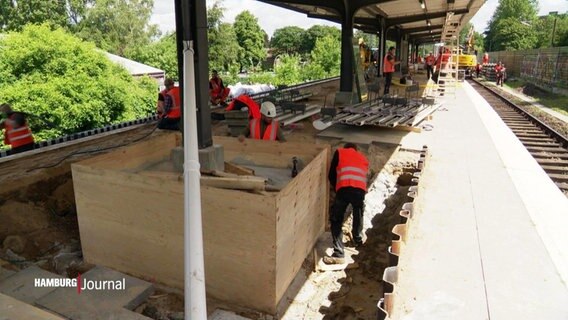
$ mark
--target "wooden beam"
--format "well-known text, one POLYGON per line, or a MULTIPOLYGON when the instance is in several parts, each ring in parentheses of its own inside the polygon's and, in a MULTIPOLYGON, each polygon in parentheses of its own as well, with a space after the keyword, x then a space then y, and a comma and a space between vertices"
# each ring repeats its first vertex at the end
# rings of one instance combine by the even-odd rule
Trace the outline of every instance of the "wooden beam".
POLYGON ((255 174, 254 170, 244 167, 234 164, 230 162, 225 162, 225 170, 226 172, 235 174, 241 176, 254 176, 255 174))
POLYGON ((226 177, 217 177, 201 176, 201 185, 225 189, 240 190, 259 190, 257 191, 265 190, 266 180, 263 178, 248 176, 226 177))

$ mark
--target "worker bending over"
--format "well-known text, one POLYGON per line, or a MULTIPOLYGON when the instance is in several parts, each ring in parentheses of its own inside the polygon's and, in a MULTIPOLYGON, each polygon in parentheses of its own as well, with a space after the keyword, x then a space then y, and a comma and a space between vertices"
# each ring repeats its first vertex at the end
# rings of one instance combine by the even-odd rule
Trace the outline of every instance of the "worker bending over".
POLYGON ((225 107, 227 106, 226 100, 230 93, 230 89, 225 87, 222 79, 218 76, 218 72, 215 70, 212 71, 212 77, 209 82, 209 90, 211 103, 214 105, 218 105, 220 104, 225 107))
POLYGON ((181 115, 181 103, 180 92, 179 87, 175 86, 173 79, 166 79, 165 84, 166 88, 165 91, 162 117, 157 127, 161 129, 172 130, 179 130, 179 126, 181 115))
POLYGON ((362 153, 358 152, 355 144, 350 143, 346 143, 344 148, 338 148, 334 154, 328 176, 331 184, 337 192, 330 216, 330 220, 333 243, 333 255, 322 258, 325 264, 341 264, 345 262, 344 255, 343 233, 342 229, 345 218, 345 212, 349 204, 353 206, 352 233, 354 242, 357 247, 363 243, 363 234, 362 229, 364 200, 367 188, 368 161, 362 153))
POLYGON ((0 107, 0 113, 6 115, 7 119, 0 121, 0 129, 4 129, 4 144, 11 145, 11 154, 14 154, 34 149, 34 139, 31 131, 29 127, 24 113, 18 112, 14 112, 9 104, 2 104, 0 107))
POLYGON ((243 142, 245 137, 261 140, 265 140, 285 142, 286 140, 278 121, 273 118, 276 116, 276 110, 275 106, 272 102, 266 101, 262 103, 260 110, 261 118, 253 118, 249 121, 249 125, 238 139, 243 142))
POLYGON ((256 102, 252 98, 245 94, 242 94, 229 103, 228 107, 224 110, 228 112, 231 111, 236 111, 240 110, 245 111, 245 107, 249 113, 249 119, 255 118, 259 119, 260 117, 261 119, 260 108, 256 102))

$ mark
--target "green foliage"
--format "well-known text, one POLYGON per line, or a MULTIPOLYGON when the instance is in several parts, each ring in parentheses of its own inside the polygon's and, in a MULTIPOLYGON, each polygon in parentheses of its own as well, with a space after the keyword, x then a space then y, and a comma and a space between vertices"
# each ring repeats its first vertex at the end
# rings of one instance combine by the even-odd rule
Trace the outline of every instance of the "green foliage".
POLYGON ((10 33, 0 40, 0 96, 3 102, 11 103, 15 110, 29 113, 54 123, 56 128, 48 128, 40 121, 29 119, 36 138, 45 139, 101 126, 142 116, 153 111, 157 86, 153 80, 145 78, 135 80, 125 70, 111 62, 91 44, 85 43, 61 29, 52 30, 46 25, 37 26, 31 25, 25 27, 21 33, 10 33))
POLYGON ((323 71, 323 77, 319 74, 311 79, 317 79, 325 77, 329 77, 338 75, 340 70, 341 50, 340 46, 337 45, 337 39, 332 36, 326 36, 317 40, 314 50, 311 53, 310 66, 318 66, 311 72, 323 71))
POLYGON ((271 84, 276 85, 281 84, 274 73, 270 72, 257 72, 249 75, 248 82, 248 83, 253 84, 271 84))
POLYGON ((276 80, 276 84, 287 84, 287 85, 299 83, 303 81, 301 61, 299 55, 287 55, 285 54, 280 56, 280 62, 275 66, 276 80))
POLYGON ((536 36, 534 28, 531 27, 535 21, 537 16, 538 0, 499 0, 499 4, 490 21, 486 32, 485 43, 485 48, 492 51, 517 49, 534 48, 536 44, 536 36))
POLYGON ((288 26, 275 30, 275 31, 271 40, 271 47, 276 49, 277 53, 285 53, 290 54, 295 53, 299 53, 302 47, 303 42, 306 35, 306 31, 300 27, 294 26, 288 26))
POLYGON ((209 69, 222 71, 223 70, 229 70, 231 67, 239 62, 239 57, 243 56, 244 51, 239 45, 235 31, 231 24, 222 22, 224 8, 222 7, 221 2, 216 2, 212 7, 208 8, 207 17, 209 29, 208 30, 209 56, 209 69))
POLYGON ((337 45, 340 46, 341 32, 338 28, 330 26, 319 25, 315 25, 306 30, 302 43, 301 52, 310 53, 315 47, 316 42, 318 38, 322 38, 326 36, 330 36, 337 40, 337 45))
POLYGON ((537 47, 550 47, 552 42, 552 37, 554 33, 554 47, 568 46, 568 14, 560 14, 558 15, 548 15, 541 18, 535 23, 538 41, 537 42, 537 47), (555 24, 555 19, 556 21, 556 27, 555 24))
POLYGON ((353 37, 356 41, 358 44, 358 40, 362 38, 367 46, 371 48, 374 47, 378 47, 378 37, 374 35, 367 33, 364 32, 360 30, 356 30, 356 31, 353 36, 353 37))
POLYGON ((243 53, 240 57, 240 61, 241 69, 254 67, 258 67, 260 63, 266 58, 265 41, 265 34, 258 23, 258 19, 253 14, 248 11, 244 11, 235 17, 234 29, 239 46, 243 49, 243 53))
POLYGON ((85 40, 93 42, 101 49, 123 56, 128 50, 149 44, 152 38, 156 37, 159 33, 157 26, 150 24, 150 19, 153 7, 154 0, 96 0, 93 7, 87 10, 84 17, 76 27, 78 36, 85 40))
POLYGON ((175 80, 179 80, 178 72, 176 38, 175 33, 172 32, 167 34, 156 41, 144 46, 132 48, 125 52, 125 56, 130 59, 164 70, 166 72, 166 76, 175 80))

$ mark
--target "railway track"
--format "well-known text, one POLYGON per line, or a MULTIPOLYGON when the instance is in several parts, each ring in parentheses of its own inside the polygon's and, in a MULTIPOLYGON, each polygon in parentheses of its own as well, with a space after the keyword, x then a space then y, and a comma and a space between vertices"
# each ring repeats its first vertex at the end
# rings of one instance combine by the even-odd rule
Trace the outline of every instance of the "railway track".
MULTIPOLYGON (((109 125, 103 127, 67 135, 43 141, 36 142, 34 149, 36 150, 68 142, 82 139, 119 130, 124 130, 125 128, 137 126, 150 123, 157 121, 156 115, 149 115, 149 116, 129 121, 122 122, 117 124, 109 125)), ((269 91, 251 95, 252 98, 256 100, 261 100, 271 96, 284 96, 314 87, 330 83, 339 79, 339 77, 333 77, 331 78, 323 79, 285 87, 269 91)), ((10 150, 0 150, 0 159, 11 155, 10 150)), ((310 96, 305 94, 300 96, 306 98, 310 96)))
POLYGON ((563 193, 568 196, 568 138, 559 133, 545 123, 528 113, 522 108, 518 106, 492 89, 475 80, 470 80, 470 84, 488 102, 534 158, 563 193))

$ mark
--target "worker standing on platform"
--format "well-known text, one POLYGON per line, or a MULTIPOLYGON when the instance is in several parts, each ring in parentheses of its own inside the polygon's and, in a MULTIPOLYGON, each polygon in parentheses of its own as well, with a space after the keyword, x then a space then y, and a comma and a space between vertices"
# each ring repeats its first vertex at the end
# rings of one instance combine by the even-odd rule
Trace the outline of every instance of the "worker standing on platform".
POLYGON ((172 79, 166 79, 165 84, 166 88, 166 92, 164 97, 163 110, 163 115, 158 125, 158 129, 175 130, 179 130, 179 124, 181 116, 181 103, 180 92, 179 87, 177 87, 172 79))
POLYGON ((489 56, 487 52, 485 53, 484 54, 484 55, 482 59, 482 64, 484 65, 489 63, 489 56))
POLYGON ((384 63, 383 61, 384 66, 383 71, 385 78, 385 82, 384 95, 390 94, 389 93, 389 92, 392 80, 393 73, 395 72, 395 65, 400 63, 400 61, 395 61, 395 49, 394 47, 390 47, 388 51, 388 52, 384 58, 384 63))
POLYGON ((18 112, 14 112, 9 104, 2 104, 0 107, 0 113, 6 115, 7 119, 0 121, 0 130, 4 128, 4 144, 11 145, 11 154, 14 154, 34 149, 34 139, 31 131, 29 127, 24 113, 18 112))
POLYGON ((497 62, 499 63, 495 66, 496 80, 496 85, 499 86, 499 84, 502 88, 504 77, 505 69, 501 62, 497 62))
POLYGON ((262 103, 260 110, 261 118, 252 118, 249 122, 249 126, 245 130, 238 138, 239 142, 243 142, 245 137, 260 140, 265 140, 285 142, 286 140, 278 121, 274 119, 276 115, 276 107, 272 102, 266 101, 262 103))
POLYGON ((355 144, 350 143, 346 143, 343 148, 338 148, 334 154, 328 176, 330 182, 336 191, 336 195, 330 216, 330 220, 334 251, 332 256, 327 256, 323 258, 324 263, 329 264, 341 264, 345 262, 344 255, 343 233, 342 229, 345 218, 345 212, 349 204, 353 206, 352 233, 356 247, 362 245, 363 241, 363 214, 364 200, 367 188, 368 160, 362 153, 358 152, 355 144))
POLYGON ((227 106, 226 100, 230 93, 230 89, 225 87, 222 79, 218 76, 218 72, 215 70, 212 71, 212 77, 209 82, 209 90, 211 103, 214 105, 218 105, 220 104, 225 107, 227 106))
POLYGON ((433 67, 435 63, 436 60, 431 51, 427 57, 426 56, 425 62, 427 74, 427 79, 430 79, 433 75, 433 67))

